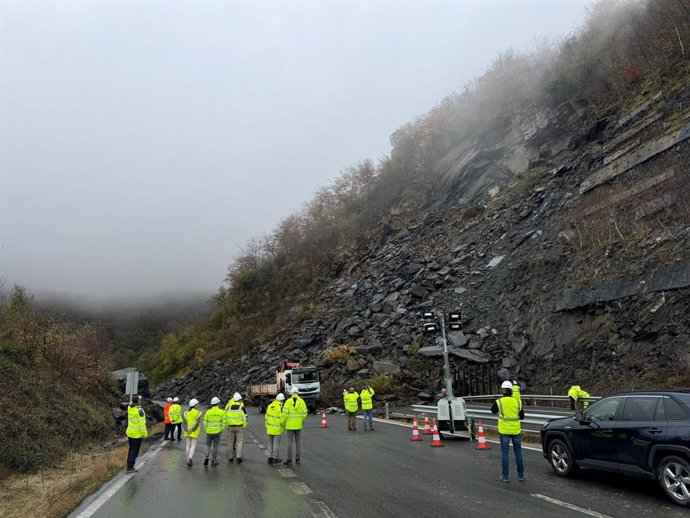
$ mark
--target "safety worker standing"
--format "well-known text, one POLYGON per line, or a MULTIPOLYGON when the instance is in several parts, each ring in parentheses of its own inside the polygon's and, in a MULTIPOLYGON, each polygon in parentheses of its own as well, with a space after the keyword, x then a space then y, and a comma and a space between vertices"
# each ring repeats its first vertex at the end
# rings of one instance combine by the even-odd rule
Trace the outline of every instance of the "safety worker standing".
POLYGON ((220 399, 214 396, 211 400, 212 407, 204 413, 204 427, 206 434, 206 448, 204 466, 208 466, 211 449, 213 449, 211 466, 216 466, 219 464, 217 459, 220 436, 224 428, 225 412, 219 407, 220 403, 220 399))
MULTIPOLYGON (((578 401, 581 399, 590 397, 590 394, 577 385, 572 385, 568 392, 568 396, 570 400, 570 409, 575 410, 577 406, 578 401)), ((589 405, 589 401, 583 401, 583 407, 585 410, 589 405)))
POLYGON ((242 464, 243 440, 244 429, 248 426, 246 412, 241 394, 236 392, 226 406, 225 411, 225 427, 229 430, 228 437, 228 462, 232 464, 234 454, 238 464, 242 464))
POLYGON ((348 417, 347 421, 348 431, 356 431, 356 415, 359 408, 358 400, 359 396, 352 387, 343 392, 343 397, 345 409, 348 417))
POLYGON ((181 442, 182 436, 182 409, 178 397, 173 397, 172 404, 169 410, 169 413, 171 425, 171 440, 175 441, 175 432, 177 429, 177 440, 181 442))
POLYGON ((373 431, 373 403, 372 398, 375 393, 372 387, 368 384, 361 392, 359 396, 361 402, 361 406, 363 414, 364 427, 364 431, 370 430, 373 431))
POLYGON ((291 397, 287 399, 283 406, 282 413, 282 420, 288 441, 287 458, 284 462, 285 466, 292 464, 292 445, 294 440, 296 447, 296 453, 295 462, 300 465, 301 459, 301 431, 303 427, 303 423, 306 418, 308 413, 306 404, 303 399, 298 396, 298 387, 291 387, 291 397))
POLYGON ((129 446, 126 469, 126 473, 136 473, 138 470, 134 468, 141 446, 142 440, 148 436, 146 425, 146 417, 145 412, 141 406, 142 395, 139 395, 134 397, 128 408, 128 425, 126 430, 126 434, 128 438, 129 446))
POLYGON ((513 397, 521 401, 521 387, 520 383, 516 380, 512 380, 512 393, 513 397))
POLYGON ((513 384, 509 381, 504 381, 501 386, 503 393, 503 397, 495 401, 491 408, 491 412, 498 415, 498 428, 500 436, 501 454, 501 476, 500 480, 503 482, 509 482, 509 450, 510 442, 512 441, 517 466, 518 480, 524 482, 524 467, 521 446, 521 429, 520 420, 524 418, 524 412, 522 406, 521 400, 513 396, 513 384))
POLYGON ((283 393, 279 393, 274 401, 269 404, 266 410, 265 417, 265 423, 268 440, 267 444, 268 464, 278 464, 282 461, 279 456, 279 448, 280 438, 283 431, 282 414, 282 408, 285 397, 283 393))
POLYGON ((198 438, 201 432, 201 417, 202 413, 196 407, 198 404, 198 400, 193 398, 189 402, 189 409, 185 412, 183 417, 184 435, 186 439, 186 450, 187 464, 190 468, 193 463, 193 456, 195 451, 198 438))
POLYGON ((172 427, 169 415, 169 410, 172 404, 172 398, 168 397, 166 400, 166 403, 164 407, 164 421, 165 425, 164 432, 164 440, 170 440, 171 430, 172 432, 172 427))

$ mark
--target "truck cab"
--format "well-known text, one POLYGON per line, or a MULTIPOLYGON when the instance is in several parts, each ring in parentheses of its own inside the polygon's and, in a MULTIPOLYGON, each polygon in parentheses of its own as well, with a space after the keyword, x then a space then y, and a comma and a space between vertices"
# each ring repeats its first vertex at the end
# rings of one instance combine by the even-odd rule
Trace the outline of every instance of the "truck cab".
POLYGON ((302 366, 298 363, 284 362, 283 363, 277 373, 277 377, 276 381, 280 391, 290 393, 292 388, 296 387, 299 395, 305 402, 310 412, 316 412, 317 400, 320 393, 320 384, 318 372, 315 366, 302 366))

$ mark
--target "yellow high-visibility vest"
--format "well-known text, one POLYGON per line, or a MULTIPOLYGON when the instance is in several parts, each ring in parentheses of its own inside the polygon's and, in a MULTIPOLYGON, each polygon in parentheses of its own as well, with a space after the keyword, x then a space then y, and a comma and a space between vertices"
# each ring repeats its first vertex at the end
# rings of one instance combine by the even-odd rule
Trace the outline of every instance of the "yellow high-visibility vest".
POLYGON ((281 435, 283 431, 282 416, 282 402, 275 400, 266 408, 265 421, 266 431, 267 435, 281 435))
POLYGON ((201 432, 201 422, 194 431, 190 431, 197 423, 202 413, 194 407, 190 409, 184 413, 184 418, 186 422, 187 429, 184 434, 185 437, 198 438, 201 432))
POLYGON ((126 431, 127 437, 134 438, 146 438, 148 434, 146 426, 146 419, 144 410, 140 407, 132 404, 128 408, 128 425, 126 431))
POLYGON ((204 428, 207 435, 216 435, 221 433, 224 428, 225 412, 217 406, 214 406, 205 413, 204 418, 204 428))
POLYGON ((521 426, 519 416, 522 406, 521 401, 512 396, 506 396, 497 400, 498 411, 498 429, 500 434, 511 435, 517 435, 521 433, 521 426))

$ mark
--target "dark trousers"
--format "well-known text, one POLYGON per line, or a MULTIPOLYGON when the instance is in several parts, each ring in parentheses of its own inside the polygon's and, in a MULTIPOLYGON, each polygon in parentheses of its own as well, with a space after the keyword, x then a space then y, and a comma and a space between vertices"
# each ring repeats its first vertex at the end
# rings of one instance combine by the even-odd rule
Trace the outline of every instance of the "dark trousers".
POLYGON ((164 440, 166 440, 172 437, 172 429, 173 425, 170 423, 165 423, 164 436, 164 440))
POLYGON ((177 431, 177 440, 180 441, 182 437, 182 423, 171 424, 172 428, 171 433, 171 438, 174 438, 175 432, 176 429, 177 431))
POLYGON ((142 438, 132 438, 128 438, 129 442, 129 449, 127 459, 127 468, 130 469, 134 468, 135 462, 139 454, 140 449, 142 442, 142 438))

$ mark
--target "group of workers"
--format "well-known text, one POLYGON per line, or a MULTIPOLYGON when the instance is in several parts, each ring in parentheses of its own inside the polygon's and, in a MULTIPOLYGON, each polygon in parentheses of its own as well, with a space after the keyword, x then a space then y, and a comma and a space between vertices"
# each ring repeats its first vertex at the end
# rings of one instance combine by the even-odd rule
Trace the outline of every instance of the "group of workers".
POLYGON ((373 397, 375 393, 372 386, 368 385, 358 394, 353 387, 343 391, 343 399, 344 405, 347 415, 347 427, 348 431, 356 431, 356 416, 359 409, 359 401, 361 401, 361 407, 363 415, 364 431, 373 431, 373 397))
MULTIPOLYGON (((187 410, 183 412, 178 398, 168 398, 164 410, 165 430, 163 440, 175 441, 175 430, 178 430, 177 440, 181 440, 181 429, 184 429, 184 436, 186 440, 186 456, 187 466, 191 468, 198 439, 201 435, 202 427, 206 435, 206 446, 204 466, 218 466, 218 449, 221 435, 224 430, 228 429, 228 462, 242 463, 244 432, 248 425, 247 414, 241 394, 236 392, 222 409, 220 397, 214 396, 210 402, 211 407, 203 414, 198 408, 200 402, 194 398, 189 401, 187 410)), ((293 441, 295 445, 295 460, 298 465, 301 461, 301 430, 308 413, 306 403, 299 395, 297 388, 293 388, 288 399, 280 392, 266 410, 265 425, 268 438, 267 445, 268 463, 290 465, 293 461, 293 441), (279 455, 279 443, 284 430, 288 438, 287 459, 283 462, 279 455)), ((142 441, 147 435, 145 412, 141 406, 141 396, 137 396, 128 406, 128 426, 126 432, 129 442, 129 449, 126 472, 133 473, 137 471, 134 466, 142 441)))
MULTIPOLYGON (((211 399, 211 408, 204 413, 198 410, 199 401, 194 398, 189 401, 188 410, 183 412, 178 398, 168 398, 164 409, 165 425, 164 440, 175 441, 175 433, 177 429, 177 440, 181 440, 181 428, 185 429, 187 466, 191 467, 197 442, 203 428, 206 434, 206 447, 204 465, 218 466, 218 449, 221 433, 228 429, 228 462, 242 463, 244 429, 248 426, 247 414, 241 394, 236 392, 223 409, 219 408, 222 400, 216 396, 211 399)), ((265 419, 268 464, 293 464, 293 441, 295 445, 295 463, 301 464, 301 430, 308 413, 306 403, 299 397, 297 388, 292 388, 290 397, 286 399, 282 392, 266 408, 265 419), (287 458, 283 461, 279 454, 280 439, 284 430, 288 439, 287 458)), ((525 417, 522 402, 520 384, 516 381, 504 381, 501 386, 502 396, 493 403, 490 412, 497 414, 501 451, 501 482, 509 482, 509 448, 512 441, 519 481, 525 480, 521 443, 521 422, 525 417)), ((347 431, 356 431, 356 416, 361 404, 363 414, 364 430, 373 430, 373 397, 375 393, 371 386, 367 385, 358 394, 353 387, 343 391, 343 401, 347 416, 347 431)), ((129 451, 127 459, 127 473, 137 472, 134 466, 142 441, 147 435, 145 412, 141 406, 141 395, 128 406, 128 425, 126 433, 129 440, 129 451)), ((579 401, 591 397, 579 386, 574 385, 569 390, 568 395, 573 410, 579 401)), ((582 405, 587 408, 589 403, 585 400, 582 405)))

